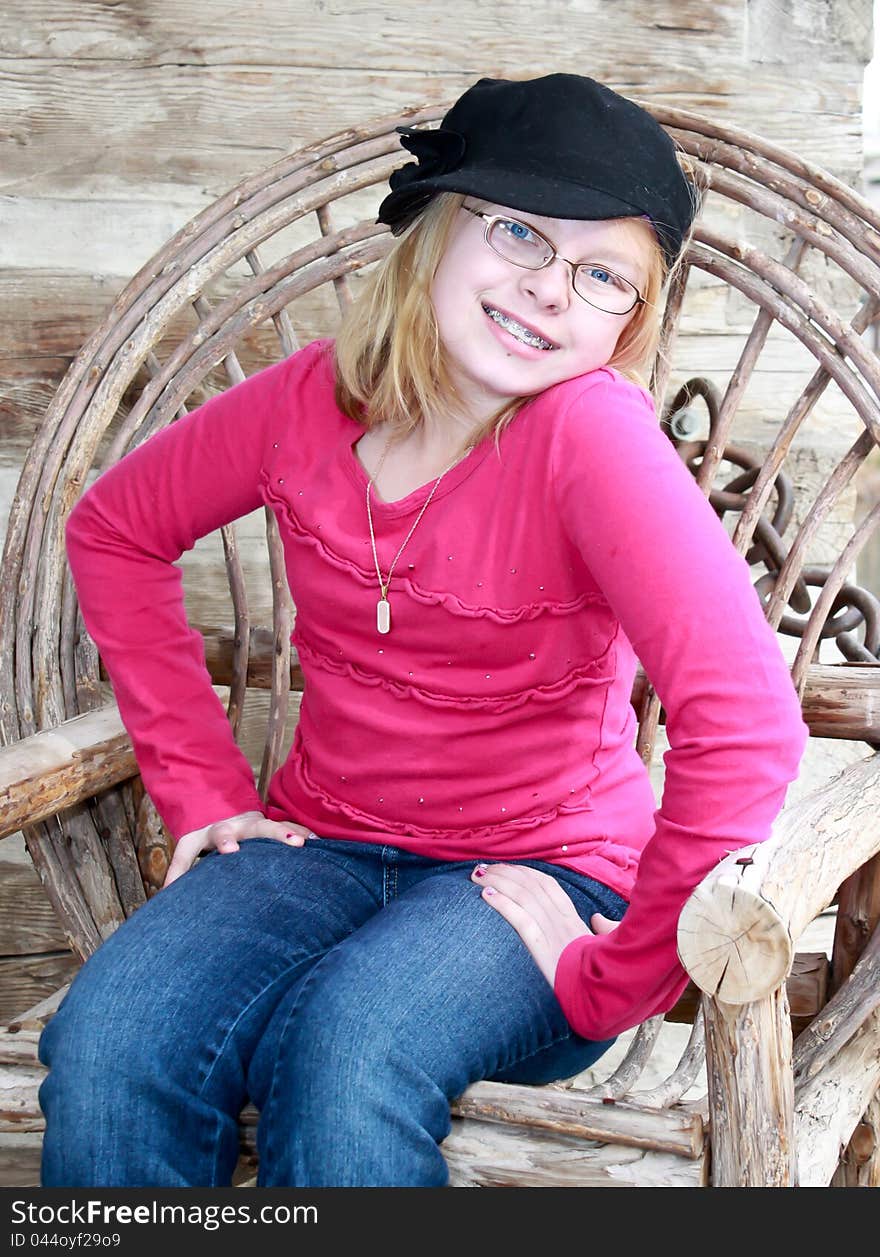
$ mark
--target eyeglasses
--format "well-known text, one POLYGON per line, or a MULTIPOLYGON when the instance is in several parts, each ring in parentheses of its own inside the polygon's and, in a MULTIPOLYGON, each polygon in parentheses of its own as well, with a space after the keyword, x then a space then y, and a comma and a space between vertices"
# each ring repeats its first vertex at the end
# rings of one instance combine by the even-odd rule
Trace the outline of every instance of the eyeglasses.
POLYGON ((605 312, 618 315, 627 315, 637 304, 646 304, 645 300, 631 282, 599 263, 588 262, 574 263, 559 254, 552 242, 535 229, 513 218, 501 215, 490 215, 463 205, 467 211, 485 222, 485 242, 501 257, 515 265, 532 270, 544 269, 558 258, 571 268, 573 288, 576 294, 592 306, 605 312))

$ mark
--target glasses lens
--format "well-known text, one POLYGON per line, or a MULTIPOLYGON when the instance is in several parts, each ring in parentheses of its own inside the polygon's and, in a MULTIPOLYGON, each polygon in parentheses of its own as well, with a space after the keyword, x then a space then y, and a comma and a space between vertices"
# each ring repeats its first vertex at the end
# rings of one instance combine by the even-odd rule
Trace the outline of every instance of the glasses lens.
POLYGON ((577 268, 574 280, 574 288, 580 296, 596 307, 610 313, 623 314, 628 313, 638 301, 638 291, 631 282, 598 264, 584 264, 577 268))
POLYGON ((491 224, 488 234, 488 243, 502 257, 514 264, 531 269, 538 269, 548 264, 555 254, 552 246, 531 228, 515 219, 499 218, 491 224))

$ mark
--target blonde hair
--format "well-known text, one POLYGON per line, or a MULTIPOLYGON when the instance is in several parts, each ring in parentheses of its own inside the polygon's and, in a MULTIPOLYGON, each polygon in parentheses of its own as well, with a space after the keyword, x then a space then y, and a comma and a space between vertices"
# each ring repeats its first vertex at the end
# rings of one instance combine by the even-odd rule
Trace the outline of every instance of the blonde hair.
MULTIPOLYGON (((419 427, 423 415, 439 413, 455 402, 457 395, 431 302, 431 285, 465 196, 459 193, 438 193, 393 244, 345 315, 335 343, 335 400, 341 411, 367 428, 387 422, 400 439, 419 427)), ((644 387, 660 338, 663 288, 670 276, 657 238, 649 227, 651 242, 644 293, 644 300, 622 332, 608 364, 644 387)), ((475 445, 492 431, 498 436, 530 397, 519 397, 507 403, 468 436, 468 444, 475 445)))

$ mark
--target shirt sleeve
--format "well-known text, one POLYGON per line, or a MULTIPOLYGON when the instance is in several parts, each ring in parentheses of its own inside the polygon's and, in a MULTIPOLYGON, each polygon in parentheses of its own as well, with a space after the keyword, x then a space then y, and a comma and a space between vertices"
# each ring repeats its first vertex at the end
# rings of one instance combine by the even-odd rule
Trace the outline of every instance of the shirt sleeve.
POLYGON ((67 551, 83 619, 105 663, 124 724, 130 736, 144 784, 174 838, 243 811, 263 810, 250 765, 236 744, 224 708, 212 688, 201 635, 189 626, 185 613, 182 574, 174 562, 202 536, 262 506, 261 475, 276 429, 284 430, 290 419, 289 382, 298 354, 239 383, 151 437, 99 477, 73 509, 66 527, 67 551))
POLYGON ((662 804, 654 813, 655 831, 643 852, 630 904, 621 924, 609 935, 576 938, 561 952, 553 987, 570 1024, 582 1036, 601 1041, 672 1007, 688 982, 676 949, 677 918, 692 890, 726 853, 766 839, 798 769, 809 734, 785 659, 753 588, 748 565, 733 546, 722 523, 659 426, 649 394, 608 370, 596 373, 565 410, 554 436, 554 473, 563 525, 639 658, 665 709, 668 741, 662 804))

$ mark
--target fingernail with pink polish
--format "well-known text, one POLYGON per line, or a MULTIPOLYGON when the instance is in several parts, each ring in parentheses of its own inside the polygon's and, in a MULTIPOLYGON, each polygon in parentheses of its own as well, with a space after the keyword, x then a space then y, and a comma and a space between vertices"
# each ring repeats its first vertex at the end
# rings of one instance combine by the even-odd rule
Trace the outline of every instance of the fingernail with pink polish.
POLYGON ((484 893, 486 896, 495 895, 496 891, 494 887, 490 886, 486 886, 484 893))

